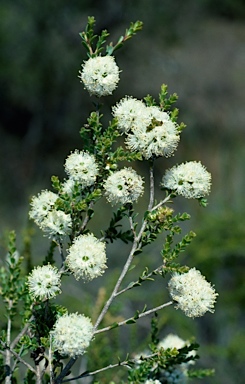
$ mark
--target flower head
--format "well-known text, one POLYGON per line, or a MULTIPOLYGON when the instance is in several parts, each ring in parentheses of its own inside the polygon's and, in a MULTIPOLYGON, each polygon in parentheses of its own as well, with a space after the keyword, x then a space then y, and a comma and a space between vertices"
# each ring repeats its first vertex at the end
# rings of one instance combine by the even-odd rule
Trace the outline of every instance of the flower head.
POLYGON ((146 112, 148 115, 148 119, 145 119, 144 124, 135 128, 133 128, 131 133, 129 133, 126 139, 126 144, 128 148, 132 150, 141 152, 143 156, 147 159, 151 158, 153 156, 163 156, 167 157, 171 156, 176 149, 179 141, 179 134, 177 125, 171 121, 170 117, 167 113, 162 111, 157 107, 151 106, 153 107, 146 107, 146 112))
POLYGON ((29 217, 34 220, 35 223, 40 226, 40 225, 49 212, 53 209, 56 201, 58 197, 58 195, 52 192, 47 190, 43 190, 42 192, 37 195, 39 196, 34 196, 31 201, 31 209, 29 212, 29 217))
POLYGON ((158 380, 149 379, 145 381, 145 384, 160 384, 162 383, 158 380))
POLYGON ((46 217, 45 217, 40 225, 40 228, 46 233, 48 237, 63 236, 70 234, 72 229, 72 220, 70 214, 67 214, 62 211, 58 210, 53 210, 49 212, 48 213, 46 217))
POLYGON ((199 198, 209 194, 211 186, 211 175, 201 163, 195 161, 191 161, 173 167, 167 170, 162 180, 162 186, 179 194, 187 198, 199 198))
POLYGON ((83 315, 74 313, 72 314, 66 314, 58 318, 51 333, 53 342, 52 341, 53 349, 58 351, 62 355, 67 355, 71 357, 75 357, 84 354, 90 343, 92 339, 93 335, 93 326, 91 320, 83 315))
POLYGON ((76 182, 75 181, 74 179, 68 178, 69 179, 65 180, 62 186, 62 192, 68 194, 70 196, 72 196, 74 187, 76 182))
POLYGON ((82 71, 79 71, 81 81, 84 85, 91 95, 95 95, 99 97, 109 95, 115 90, 119 81, 119 69, 115 61, 114 57, 110 56, 103 56, 105 57, 97 56, 99 57, 90 58, 83 64, 82 71))
POLYGON ((95 157, 87 152, 76 150, 68 156, 65 162, 65 170, 66 172, 72 180, 77 181, 83 186, 81 187, 86 187, 92 185, 95 181, 98 174, 98 167, 95 161, 95 157))
MULTIPOLYGON (((172 334, 170 333, 163 339, 158 343, 158 348, 170 349, 177 348, 175 349, 180 349, 186 346, 190 345, 189 341, 185 341, 178 336, 179 335, 172 334)), ((188 366, 190 364, 194 364, 195 362, 194 360, 190 360, 186 363, 182 363, 181 365, 183 369, 184 368, 188 366)), ((193 350, 189 352, 188 351, 187 357, 194 356, 192 357, 196 356, 196 352, 197 351, 193 350)))
POLYGON ((54 297, 61 292, 60 287, 61 284, 60 275, 57 268, 50 265, 46 265, 42 266, 39 266, 33 269, 27 280, 28 289, 31 296, 36 299, 43 300, 50 299, 54 297))
POLYGON ((119 203, 123 205, 127 203, 131 203, 137 200, 139 196, 143 194, 143 179, 136 172, 136 171, 131 168, 126 168, 115 172, 107 178, 104 184, 105 194, 109 202, 113 205, 119 203))
POLYGON ((159 342, 158 347, 159 348, 169 349, 168 348, 172 349, 174 348, 179 349, 183 348, 186 344, 185 341, 178 336, 174 334, 168 334, 164 339, 159 342))
POLYGON ((84 235, 81 235, 74 239, 74 241, 68 251, 68 255, 66 259, 66 263, 69 268, 74 275, 77 280, 81 278, 85 280, 91 280, 103 274, 106 268, 106 260, 105 243, 99 240, 92 234, 88 234, 84 235))
POLYGON ((174 273, 168 284, 170 294, 173 300, 177 303, 175 307, 181 309, 188 317, 199 317, 204 315, 208 311, 212 313, 214 312, 214 304, 218 295, 213 288, 210 283, 206 281, 205 277, 201 275, 200 271, 193 268, 186 273, 182 274, 174 273))
POLYGON ((136 99, 132 97, 125 97, 117 104, 112 108, 113 116, 117 118, 119 130, 123 133, 125 133, 132 129, 136 128, 140 128, 146 125, 149 121, 149 116, 145 104, 140 100, 136 99))

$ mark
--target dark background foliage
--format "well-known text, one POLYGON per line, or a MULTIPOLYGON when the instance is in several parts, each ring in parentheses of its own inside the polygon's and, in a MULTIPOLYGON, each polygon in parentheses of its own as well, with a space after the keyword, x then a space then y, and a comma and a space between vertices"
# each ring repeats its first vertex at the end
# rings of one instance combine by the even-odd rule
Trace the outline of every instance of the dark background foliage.
MULTIPOLYGON (((97 21, 96 28, 98 33, 105 28, 109 30, 114 41, 128 26, 131 21, 142 20, 145 28, 116 55, 118 64, 122 70, 120 83, 116 92, 105 100, 105 121, 109 118, 110 106, 126 94, 141 98, 150 93, 156 98, 162 83, 168 84, 170 93, 176 92, 179 96, 180 117, 187 125, 175 157, 157 162, 157 176, 159 180, 165 168, 177 162, 189 160, 201 160, 213 174, 213 188, 206 211, 202 209, 195 202, 178 200, 179 209, 191 212, 192 218, 191 227, 195 229, 198 235, 188 251, 187 263, 200 269, 215 285, 220 295, 215 314, 193 322, 178 313, 178 318, 174 311, 168 319, 173 326, 165 329, 176 332, 183 338, 191 335, 194 327, 198 331, 197 341, 202 343, 202 365, 216 367, 217 375, 206 382, 223 384, 244 383, 244 314, 245 288, 244 284, 245 228, 244 214, 245 112, 245 4, 243 0, 133 0, 97 0, 64 1, 2 0, 0 4, 0 156, 0 226, 2 233, 9 227, 20 231, 27 226, 29 197, 42 189, 50 188, 50 176, 54 174, 64 177, 63 168, 64 159, 71 150, 82 147, 78 132, 92 109, 92 101, 77 78, 80 65, 86 57, 79 36, 86 23, 88 15, 94 15, 97 21)), ((101 219, 97 222, 98 227, 103 220, 105 208, 101 206, 101 219)), ((160 293, 155 291, 155 296, 159 297, 160 293)))

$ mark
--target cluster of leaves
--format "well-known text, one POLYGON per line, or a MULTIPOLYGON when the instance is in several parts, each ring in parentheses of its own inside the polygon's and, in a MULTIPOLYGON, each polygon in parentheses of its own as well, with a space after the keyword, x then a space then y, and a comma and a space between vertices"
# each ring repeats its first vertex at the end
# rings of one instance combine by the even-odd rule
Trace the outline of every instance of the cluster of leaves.
POLYGON ((104 47, 105 43, 106 45, 107 38, 109 34, 107 30, 103 30, 99 36, 94 34, 95 18, 93 17, 88 17, 88 23, 84 31, 80 35, 83 45, 87 51, 88 57, 95 57, 101 54, 105 49, 106 55, 111 55, 117 50, 122 47, 124 43, 135 35, 139 31, 142 29, 143 25, 142 21, 136 21, 135 23, 131 23, 129 28, 125 30, 125 34, 118 39, 117 43, 113 44, 112 42, 104 47))

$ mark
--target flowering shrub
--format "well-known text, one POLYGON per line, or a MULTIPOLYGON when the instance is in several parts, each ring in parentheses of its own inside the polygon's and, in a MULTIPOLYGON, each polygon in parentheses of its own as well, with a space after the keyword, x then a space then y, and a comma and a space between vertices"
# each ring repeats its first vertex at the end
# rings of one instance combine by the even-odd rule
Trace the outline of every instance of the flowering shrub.
POLYGON ((146 316, 154 314, 172 305, 189 317, 203 316, 207 311, 213 312, 217 294, 211 284, 195 269, 180 265, 177 261, 180 252, 184 251, 195 236, 191 231, 178 242, 174 236, 182 232, 178 223, 190 219, 187 213, 175 214, 172 205, 178 195, 188 198, 197 199, 202 207, 207 204, 205 197, 210 192, 211 175, 200 162, 190 161, 166 170, 161 182, 162 198, 156 201, 154 164, 159 158, 173 156, 178 146, 184 125, 177 122, 178 110, 171 106, 177 99, 176 94, 168 96, 167 87, 162 84, 158 102, 148 95, 142 101, 128 95, 111 108, 113 119, 106 128, 101 121, 102 102, 100 98, 111 94, 118 85, 120 72, 113 54, 143 26, 141 22, 132 23, 124 36, 120 37, 117 43, 106 45, 107 31, 102 31, 100 36, 93 35, 94 18, 88 18, 88 24, 84 32, 80 34, 88 55, 79 72, 79 78, 91 96, 99 98, 96 109, 90 115, 80 134, 83 141, 82 149, 76 149, 65 159, 64 170, 67 177, 62 181, 53 175, 52 180, 53 191, 44 190, 32 198, 29 216, 45 235, 51 239, 51 246, 42 266, 36 266, 26 277, 23 271, 23 259, 16 250, 15 235, 12 231, 9 237, 8 253, 1 267, 0 291, 5 307, 7 323, 1 334, 0 341, 1 348, 0 377, 6 383, 22 382, 29 383, 49 383, 56 384, 75 381, 83 382, 83 378, 88 377, 92 380, 95 375, 117 367, 126 367, 128 372, 127 382, 138 383, 186 383, 193 377, 201 378, 211 374, 210 370, 196 370, 192 368, 197 358, 197 344, 182 340, 177 335, 170 335, 160 342, 157 337, 158 330, 155 316, 152 320, 151 343, 148 350, 138 357, 131 350, 124 361, 116 362, 111 355, 112 364, 91 370, 82 370, 75 378, 72 374, 72 367, 79 358, 86 353, 88 361, 91 348, 96 348, 97 335, 104 335, 113 328, 127 326, 146 316), (108 298, 104 299, 97 317, 92 320, 91 314, 69 313, 69 309, 57 304, 54 300, 58 294, 62 298, 62 281, 64 277, 89 282, 107 273, 107 243, 123 241, 131 245, 129 252, 125 257, 123 268, 108 298), (120 296, 136 287, 144 286, 145 281, 154 281, 156 275, 169 280, 168 287, 171 300, 140 312, 137 307, 132 317, 106 321, 112 303, 120 296), (163 245, 158 262, 158 267, 150 271, 146 267, 135 281, 125 284, 125 280, 135 258, 139 258, 145 246, 154 242, 159 235, 163 238, 163 245), (96 204, 99 200, 114 207, 114 213, 99 237, 92 232, 89 225, 92 217, 97 215, 96 204), (144 188, 144 178, 134 168, 138 161, 144 161, 149 170, 149 188, 144 188), (143 218, 137 222, 136 204, 144 193, 149 195, 143 218), (23 380, 18 377, 17 366, 26 368, 23 380), (53 256, 56 249, 60 257, 60 263, 55 262, 53 256), (12 333, 13 323, 19 332, 13 337, 12 333), (114 146, 118 138, 125 143, 121 146, 114 146), (131 167, 122 166, 120 162, 131 162, 131 167), (18 313, 22 314, 20 324, 16 325, 18 313), (122 220, 129 226, 125 229, 121 224, 122 220))

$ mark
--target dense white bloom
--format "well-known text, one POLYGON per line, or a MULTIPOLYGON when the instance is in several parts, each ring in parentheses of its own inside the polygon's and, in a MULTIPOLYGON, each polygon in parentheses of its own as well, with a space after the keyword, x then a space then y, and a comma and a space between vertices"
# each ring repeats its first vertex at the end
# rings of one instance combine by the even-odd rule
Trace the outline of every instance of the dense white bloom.
POLYGON ((70 176, 70 179, 77 181, 83 186, 81 187, 86 187, 92 185, 95 181, 98 174, 98 167, 95 161, 95 157, 87 152, 76 150, 68 156, 65 162, 65 169, 66 173, 70 176))
POLYGON ((209 194, 211 186, 211 175, 201 163, 201 162, 191 161, 173 167, 167 170, 162 180, 162 186, 175 192, 187 198, 199 198, 209 194))
POLYGON ((146 380, 145 383, 146 384, 160 384, 162 383, 158 380, 148 379, 150 380, 146 380))
POLYGON ((171 156, 176 149, 180 138, 177 125, 172 121, 167 113, 162 111, 157 107, 145 107, 148 114, 148 121, 145 120, 145 124, 138 128, 134 128, 131 133, 129 133, 125 141, 128 148, 132 150, 141 152, 143 156, 147 159, 153 156, 163 156, 167 157, 171 156))
POLYGON ((214 313, 214 304, 218 295, 213 288, 210 283, 206 281, 205 277, 201 275, 200 271, 193 268, 186 273, 182 274, 174 273, 168 284, 170 294, 174 301, 177 302, 176 307, 180 309, 189 317, 199 317, 204 315, 208 311, 214 313))
POLYGON ((99 57, 90 58, 83 64, 82 71, 79 71, 81 81, 84 85, 91 95, 95 95, 99 97, 109 95, 115 90, 119 81, 119 69, 115 61, 114 57, 110 56, 97 56, 99 57))
POLYGON ((67 214, 62 211, 58 210, 53 210, 49 212, 48 213, 46 217, 45 217, 40 225, 40 228, 46 233, 48 237, 60 236, 64 236, 70 234, 72 229, 72 220, 70 214, 67 214))
POLYGON ((113 205, 118 203, 122 204, 131 203, 137 200, 139 196, 143 194, 143 181, 142 177, 137 174, 136 171, 131 168, 126 168, 115 172, 107 178, 104 184, 105 194, 109 202, 113 205))
POLYGON ((29 212, 29 217, 34 220, 36 224, 40 226, 40 225, 49 212, 54 208, 54 205, 58 197, 58 195, 52 192, 47 190, 43 190, 42 192, 37 195, 39 196, 34 196, 31 201, 31 209, 29 212))
POLYGON ((158 347, 159 348, 169 349, 168 348, 172 349, 174 348, 179 349, 183 348, 186 344, 186 342, 178 336, 174 334, 168 334, 164 339, 159 342, 158 347))
MULTIPOLYGON (((163 339, 159 342, 158 347, 159 348, 169 349, 167 348, 174 349, 172 348, 180 349, 190 344, 189 343, 189 342, 182 339, 177 335, 169 333, 164 339, 163 339)), ((190 351, 187 355, 188 357, 197 355, 195 350, 192 351, 190 351)), ((188 365, 189 364, 193 364, 196 362, 193 360, 191 360, 186 363, 182 363, 183 367, 188 365)))
POLYGON ((143 101, 136 99, 132 97, 125 97, 117 104, 112 108, 113 116, 117 118, 119 130, 124 133, 132 129, 136 128, 140 129, 150 123, 150 118, 148 113, 147 108, 143 102, 143 101))
POLYGON ((69 178, 63 183, 62 187, 62 191, 63 193, 67 193, 70 196, 72 196, 73 191, 75 184, 75 180, 74 180, 70 178, 69 178))
POLYGON ((71 271, 74 275, 77 280, 81 278, 85 280, 91 280, 103 274, 106 268, 106 260, 105 243, 99 240, 92 234, 87 234, 85 235, 81 235, 74 239, 73 243, 68 250, 68 255, 66 259, 66 263, 71 271))
POLYGON ((50 299, 54 297, 61 292, 60 287, 61 284, 60 275, 57 268, 50 265, 46 265, 42 266, 39 266, 33 269, 27 280, 28 289, 30 294, 33 298, 43 300, 50 299))
POLYGON ((71 314, 66 314, 58 318, 51 333, 53 342, 52 341, 53 349, 57 351, 62 355, 67 355, 71 357, 75 357, 84 354, 92 339, 93 335, 93 326, 90 318, 84 316, 76 313, 71 314))

